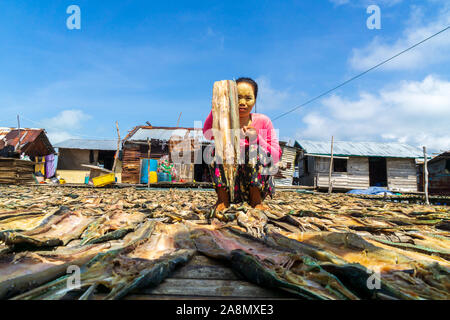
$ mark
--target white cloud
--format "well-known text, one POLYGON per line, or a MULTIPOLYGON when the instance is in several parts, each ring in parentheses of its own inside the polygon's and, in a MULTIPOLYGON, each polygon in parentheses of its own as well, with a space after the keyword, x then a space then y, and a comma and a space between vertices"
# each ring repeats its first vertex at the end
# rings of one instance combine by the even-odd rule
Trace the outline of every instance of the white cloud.
POLYGON ((92 117, 81 110, 72 109, 70 110, 64 110, 52 118, 44 119, 40 122, 47 131, 50 140, 52 144, 53 144, 72 138, 79 136, 79 134, 73 133, 73 130, 80 130, 83 126, 83 122, 88 120, 92 117))
POLYGON ((337 6, 350 4, 351 5, 360 6, 364 6, 366 7, 373 4, 385 6, 389 6, 387 7, 393 6, 402 2, 404 0, 378 0, 374 2, 373 0, 328 0, 337 6))
POLYGON ((422 81, 404 81, 396 86, 381 90, 375 94, 361 92, 358 98, 353 100, 336 95, 323 99, 319 109, 308 113, 302 118, 306 128, 297 131, 297 138, 317 140, 329 140, 332 134, 339 140, 366 141, 393 141, 405 143, 416 146, 424 145, 431 149, 438 150, 450 150, 450 127, 449 123, 450 115, 450 81, 438 79, 434 76, 428 76, 422 81))
POLYGON ((57 131, 51 130, 47 132, 47 135, 52 145, 69 139, 76 138, 78 138, 77 137, 65 131, 57 131))
POLYGON ((263 112, 263 113, 272 110, 284 109, 288 106, 292 106, 293 101, 299 101, 303 95, 299 92, 293 92, 289 87, 283 90, 279 90, 272 87, 271 82, 266 76, 262 76, 255 79, 258 85, 257 110, 258 113, 263 112))
POLYGON ((85 113, 81 110, 72 109, 70 110, 64 110, 54 117, 52 118, 41 120, 48 127, 59 129, 78 129, 82 127, 83 121, 88 120, 92 117, 85 113))
MULTIPOLYGON (((380 37, 375 37, 366 47, 353 49, 352 55, 349 61, 351 67, 357 70, 365 70, 419 42, 450 25, 450 6, 444 6, 439 12, 438 16, 429 23, 424 23, 423 18, 424 14, 421 7, 412 6, 410 15, 405 29, 401 38, 393 42, 387 41, 380 37)), ((447 31, 419 46, 405 53, 381 67, 385 70, 409 70, 420 69, 431 64, 437 64, 449 60, 450 42, 450 30, 447 31)))

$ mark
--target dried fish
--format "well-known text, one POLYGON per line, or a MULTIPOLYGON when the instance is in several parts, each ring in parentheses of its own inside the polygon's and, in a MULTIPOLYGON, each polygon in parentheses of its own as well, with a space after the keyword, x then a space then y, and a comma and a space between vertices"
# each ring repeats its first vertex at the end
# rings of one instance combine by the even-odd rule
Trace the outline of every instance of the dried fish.
POLYGON ((63 274, 67 263, 80 265, 88 284, 82 288, 88 290, 79 298, 86 299, 96 293, 101 284, 112 290, 107 298, 120 298, 138 286, 155 286, 177 265, 187 260, 196 250, 216 259, 225 259, 245 278, 260 285, 281 287, 303 298, 324 299, 449 299, 450 277, 450 232, 445 226, 450 223, 448 207, 369 200, 342 194, 304 194, 293 192, 278 192, 273 199, 265 199, 266 211, 256 211, 248 206, 231 205, 223 214, 222 221, 207 218, 216 198, 215 192, 187 190, 140 190, 136 188, 112 188, 104 189, 34 186, 0 186, 0 296, 22 294, 13 298, 62 298, 66 293, 64 277, 54 280, 63 274), (366 283, 376 269, 381 273, 381 290, 370 290, 366 283), (48 245, 54 246, 54 251, 43 251, 48 245))
POLYGON ((118 244, 104 243, 95 245, 79 246, 68 248, 64 247, 54 251, 13 253, 0 255, 0 299, 9 297, 18 294, 55 279, 60 276, 66 273, 69 266, 74 265, 81 266, 86 263, 98 253, 104 251, 109 250, 118 244))
POLYGON ((6 231, 0 234, 1 239, 5 242, 6 245, 15 247, 19 246, 46 247, 65 245, 70 241, 79 237, 89 224, 93 222, 94 218, 92 217, 88 217, 78 212, 72 212, 66 207, 61 207, 61 209, 56 212, 41 223, 41 225, 31 230, 23 232, 6 231))
POLYGON ((237 87, 235 82, 230 80, 214 82, 212 104, 213 126, 212 125, 215 145, 215 159, 216 163, 223 164, 224 172, 228 185, 230 196, 230 200, 234 201, 234 190, 236 175, 236 170, 240 157, 240 127, 238 105, 237 87))
POLYGON ((287 290, 307 299, 359 299, 349 290, 333 275, 322 269, 313 258, 291 253, 280 247, 276 248, 268 246, 247 234, 247 235, 231 230, 195 229, 192 234, 198 250, 208 256, 230 260, 233 268, 245 278, 259 285, 287 290))
MULTIPOLYGON (((99 283, 112 290, 104 299, 119 299, 134 289, 144 286, 155 286, 164 280, 177 265, 188 261, 195 252, 192 241, 187 240, 188 231, 180 224, 167 225, 157 221, 156 224, 147 224, 140 239, 123 248, 109 251, 98 255, 83 267, 80 274, 81 278, 81 287, 92 291, 99 283)), ((68 275, 16 297, 13 299, 60 299, 74 289, 66 286, 68 275)), ((89 296, 89 291, 82 298, 89 296)))

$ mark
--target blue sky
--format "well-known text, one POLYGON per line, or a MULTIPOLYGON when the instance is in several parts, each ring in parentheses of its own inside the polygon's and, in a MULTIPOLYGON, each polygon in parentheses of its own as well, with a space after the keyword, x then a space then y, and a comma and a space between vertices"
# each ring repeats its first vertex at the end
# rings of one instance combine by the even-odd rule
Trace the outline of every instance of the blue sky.
MULTIPOLYGON (((23 127, 46 127, 53 143, 70 137, 91 138, 116 138, 114 122, 118 120, 122 135, 133 127, 148 121, 157 126, 175 126, 181 111, 180 125, 192 127, 196 120, 204 121, 210 109, 213 81, 249 76, 258 80, 261 89, 256 109, 272 118, 313 97, 450 24, 450 5, 443 0, 382 0, 240 1, 46 1, 5 0, 0 2, 0 126, 15 126, 17 113, 21 116, 23 127), (377 4, 381 10, 381 30, 369 30, 366 25, 368 4, 377 4), (70 30, 66 28, 67 7, 74 4, 81 8, 81 30, 70 30)), ((333 134, 337 140, 383 141, 399 141, 419 146, 426 145, 435 150, 450 149, 450 54, 450 30, 411 52, 326 97, 274 122, 282 139, 295 138, 315 140, 329 140, 333 134)))

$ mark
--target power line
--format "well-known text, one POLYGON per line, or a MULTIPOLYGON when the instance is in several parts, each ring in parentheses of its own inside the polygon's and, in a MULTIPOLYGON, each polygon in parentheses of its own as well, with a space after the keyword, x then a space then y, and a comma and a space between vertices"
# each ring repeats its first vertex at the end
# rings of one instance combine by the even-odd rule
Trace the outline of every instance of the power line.
POLYGON ((371 71, 379 67, 401 55, 429 40, 438 35, 450 29, 450 26, 445 28, 425 39, 400 52, 365 71, 349 79, 335 87, 315 97, 296 107, 295 107, 288 111, 274 118, 273 121, 274 121, 300 108, 324 96, 356 79, 361 77, 371 71))
MULTIPOLYGON (((56 126, 48 125, 50 124, 45 124, 40 121, 37 121, 30 119, 27 118, 22 115, 20 117, 25 120, 39 125, 39 126, 48 127, 51 129, 58 130, 60 130, 60 128, 56 126)), ((79 132, 72 132, 72 131, 68 133, 76 137, 88 138, 105 139, 113 139, 110 137, 107 138, 105 137, 91 136, 78 133, 79 132)))

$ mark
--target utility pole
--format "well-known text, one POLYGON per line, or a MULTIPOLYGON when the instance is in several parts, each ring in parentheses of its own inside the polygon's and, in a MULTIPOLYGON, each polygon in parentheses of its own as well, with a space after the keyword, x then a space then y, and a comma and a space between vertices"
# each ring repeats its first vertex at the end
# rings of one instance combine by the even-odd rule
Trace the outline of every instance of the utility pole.
POLYGON ((181 119, 182 112, 180 112, 177 122, 176 128, 177 126, 178 128, 180 121, 180 117, 181 119))
POLYGON ((427 159, 427 155, 426 148, 427 147, 423 146, 424 160, 424 183, 425 201, 427 205, 429 205, 428 186, 428 176, 427 159))
POLYGON ((118 138, 116 154, 115 153, 114 161, 112 169, 112 170, 115 174, 115 171, 119 155, 120 151, 120 133, 118 125, 118 123, 116 120, 116 126, 118 138))
POLYGON ((329 175, 329 183, 328 194, 330 195, 332 192, 332 182, 331 177, 332 179, 333 160, 333 152, 334 136, 332 136, 331 143, 331 156, 330 160, 329 175))
POLYGON ((148 160, 147 166, 148 164, 147 170, 148 178, 147 176, 148 181, 148 185, 147 186, 149 189, 150 185, 150 164, 151 160, 150 162, 151 150, 151 141, 147 136, 148 152, 148 158, 147 162, 148 160))

